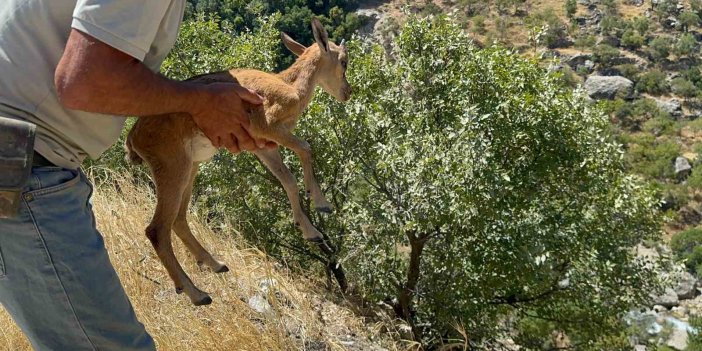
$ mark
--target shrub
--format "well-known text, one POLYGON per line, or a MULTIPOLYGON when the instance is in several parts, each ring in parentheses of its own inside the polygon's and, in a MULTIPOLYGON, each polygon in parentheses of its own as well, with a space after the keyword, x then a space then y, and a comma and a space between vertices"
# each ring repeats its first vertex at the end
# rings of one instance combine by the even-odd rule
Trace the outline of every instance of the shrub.
POLYGON ((657 69, 653 69, 640 75, 637 80, 636 88, 639 92, 643 92, 652 94, 657 95, 664 94, 670 91, 670 87, 667 81, 667 75, 663 72, 657 69))
POLYGON ((673 135, 677 134, 678 130, 676 123, 671 119, 667 117, 656 117, 648 120, 644 123, 643 127, 643 131, 650 133, 656 136, 667 135, 673 135))
POLYGON ((540 34, 540 42, 550 47, 555 42, 567 36, 566 29, 567 27, 553 10, 550 8, 540 12, 536 13, 530 16, 524 21, 527 28, 543 28, 543 30, 540 34))
POLYGON ((473 25, 472 28, 475 33, 481 34, 485 34, 487 30, 486 31, 485 17, 482 15, 478 15, 472 18, 473 25))
POLYGON ((606 44, 600 44, 595 47, 595 49, 593 54, 593 58, 595 61, 603 66, 608 67, 612 64, 613 60, 619 57, 620 53, 618 49, 610 45, 606 44))
POLYGON ((634 30, 630 29, 624 32, 621 39, 621 45, 630 49, 637 49, 643 46, 645 42, 645 38, 634 30))
MULTIPOLYGON (((688 186, 698 190, 702 190, 702 166, 696 165, 693 168, 692 172, 686 181, 688 186)), ((699 152, 698 157, 702 156, 699 152)))
POLYGON ((649 43, 649 51, 652 56, 655 60, 660 61, 665 59, 669 56, 671 47, 670 43, 671 39, 667 37, 657 37, 649 43))
POLYGON ((693 67, 689 69, 681 72, 681 76, 685 79, 690 81, 698 87, 698 89, 702 90, 702 68, 698 67, 693 67))
POLYGON ((651 22, 648 18, 641 16, 633 18, 629 24, 630 27, 637 31, 640 35, 645 37, 648 33, 651 27, 651 22))
POLYGON ((671 83, 672 89, 674 93, 688 99, 696 97, 699 93, 699 91, 695 85, 691 82, 684 78, 680 77, 674 79, 671 83))
POLYGON ((636 82, 640 73, 641 73, 640 69, 636 65, 632 64, 623 64, 625 65, 620 65, 615 67, 622 75, 623 76, 629 79, 634 82, 636 82))
POLYGON ((649 99, 640 99, 633 102, 629 102, 621 99, 617 99, 610 101, 605 101, 602 103, 606 111, 614 117, 617 124, 621 127, 629 131, 634 132, 642 130, 643 125, 648 121, 652 119, 670 119, 670 115, 660 109, 654 101, 649 99))
POLYGON ((684 33, 678 40, 675 45, 674 50, 675 55, 681 57, 685 56, 689 56, 694 53, 698 53, 697 46, 698 45, 696 37, 689 33, 684 33))
POLYGON ((688 32, 690 28, 691 27, 699 25, 700 21, 700 17, 697 13, 690 11, 684 11, 679 17, 680 24, 685 32, 688 32))
POLYGON ((574 45, 581 50, 587 49, 595 46, 597 38, 595 36, 588 34, 582 34, 584 35, 579 35, 575 40, 574 45))
POLYGON ((628 151, 626 158, 633 172, 646 176, 648 178, 662 181, 674 179, 674 173, 673 162, 676 157, 680 155, 680 145, 676 142, 662 138, 658 139, 651 135, 644 135, 629 139, 627 146, 628 151))
POLYGON ((624 24, 619 16, 613 15, 605 15, 600 22, 599 27, 603 35, 616 35, 623 28, 624 24))
POLYGON ((702 229, 698 228, 693 228, 677 233, 671 238, 670 245, 671 248, 675 254, 677 259, 683 261, 690 272, 695 274, 699 277, 702 277, 702 229))
POLYGON ((566 0, 565 3, 565 9, 566 15, 567 17, 572 19, 574 16, 577 10, 577 1, 575 0, 566 0))

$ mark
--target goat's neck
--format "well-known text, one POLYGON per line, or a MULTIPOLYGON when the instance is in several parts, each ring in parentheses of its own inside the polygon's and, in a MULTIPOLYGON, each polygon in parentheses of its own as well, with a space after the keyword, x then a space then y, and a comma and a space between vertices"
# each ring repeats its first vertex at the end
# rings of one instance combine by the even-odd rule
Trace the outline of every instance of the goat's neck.
POLYGON ((300 99, 300 110, 304 110, 309 103, 312 97, 317 84, 319 67, 321 62, 321 58, 319 52, 312 52, 299 57, 294 64, 284 71, 280 73, 281 78, 287 83, 293 86, 296 90, 300 99))

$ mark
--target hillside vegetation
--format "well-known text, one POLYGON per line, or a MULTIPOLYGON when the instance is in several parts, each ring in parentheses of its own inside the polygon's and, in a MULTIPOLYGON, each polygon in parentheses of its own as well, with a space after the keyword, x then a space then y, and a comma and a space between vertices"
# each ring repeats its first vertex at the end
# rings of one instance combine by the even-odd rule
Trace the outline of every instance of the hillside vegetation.
MULTIPOLYGON (((697 150, 686 145, 681 126, 692 128, 699 67, 692 51, 666 51, 662 41, 679 43, 698 29, 697 24, 667 29, 663 16, 640 20, 645 8, 609 0, 555 1, 464 1, 412 1, 402 13, 393 1, 379 6, 390 15, 376 22, 369 18, 375 37, 349 37, 345 29, 334 38, 350 38, 348 78, 355 92, 352 100, 343 105, 319 90, 295 131, 312 145, 316 175, 335 210, 332 214, 313 213, 308 199, 303 203, 312 221, 336 248, 353 289, 346 295, 325 284, 325 259, 303 240, 292 220, 286 194, 273 176, 248 153, 235 156, 223 151, 201 167, 192 198, 201 237, 232 269, 232 275, 193 274, 193 278, 216 299, 212 307, 194 308, 176 294, 142 234, 150 205, 131 191, 149 183, 145 169, 126 165, 121 144, 86 166, 103 186, 96 204, 113 258, 143 320, 167 351, 185 344, 193 350, 342 349, 402 348, 434 350, 631 350, 634 344, 665 345, 671 327, 651 337, 649 325, 630 317, 639 309, 659 302, 661 293, 671 291, 676 305, 680 296, 696 295, 696 279, 685 293, 672 288, 667 246, 660 241, 663 214, 676 219, 670 230, 691 225, 681 211, 695 206, 695 166, 682 175, 673 168, 676 157, 697 150), (265 288, 271 314, 254 314, 249 299, 265 288), (681 100, 679 117, 651 98, 673 93, 681 100), (201 317, 202 335, 186 330, 189 315, 201 317), (672 87, 678 77, 695 86, 686 90, 672 87), (621 46, 642 41, 638 49, 621 46), (350 345, 342 335, 355 335, 350 345), (271 275, 277 283, 268 288, 271 275)), ((310 11, 323 14, 328 31, 344 26, 333 19, 334 8, 342 9, 344 21, 354 18, 355 2, 255 2, 193 1, 175 48, 161 69, 174 80, 240 66, 274 71, 291 61, 280 46, 279 30, 294 22, 294 38, 311 45, 307 21, 310 11)), ((691 273, 700 265, 702 254, 694 249, 702 235, 693 231, 672 246, 689 261, 691 273)), ((298 158, 285 150, 284 160, 302 181, 298 158)), ((198 271, 181 250, 188 272, 198 271)), ((7 334, 9 342, 21 343, 15 332, 7 334)))
MULTIPOLYGON (((380 307, 401 333, 393 335, 429 349, 444 346, 480 349, 498 349, 514 342, 532 349, 544 343, 552 346, 554 332, 565 333, 585 350, 624 344, 626 324, 619 317, 633 306, 643 304, 659 286, 657 259, 647 263, 635 257, 638 244, 657 241, 660 225, 652 194, 637 178, 628 176, 604 113, 530 61, 499 47, 479 50, 456 22, 450 19, 413 17, 399 28, 390 52, 372 41, 356 39, 348 43, 351 59, 348 77, 355 91, 352 101, 341 105, 324 92, 317 93, 295 132, 310 142, 323 191, 336 209, 332 215, 310 213, 311 220, 339 250, 338 255, 354 288, 349 298, 380 307)), ((208 226, 225 232, 233 225, 248 242, 288 265, 298 274, 322 273, 326 260, 304 241, 291 220, 288 200, 278 182, 250 155, 233 156, 223 151, 201 166, 193 200, 208 226)), ((232 67, 250 67, 273 70, 281 54, 277 15, 261 19, 253 32, 237 33, 229 22, 200 16, 185 23, 175 50, 162 67, 165 74, 178 79, 232 67)), ((93 165, 145 179, 143 169, 125 166, 122 149, 118 145, 93 165)), ((301 181, 298 159, 285 151, 284 158, 301 181)), ((99 179, 111 179, 111 174, 96 173, 99 179)))
MULTIPOLYGON (((155 205, 155 196, 151 190, 117 174, 113 174, 109 183, 98 183, 93 199, 96 220, 113 263, 140 320, 155 340, 159 350, 177 351, 288 350, 374 350, 376 346, 366 338, 374 334, 354 312, 339 299, 327 294, 322 282, 293 275, 283 266, 272 260, 264 253, 249 246, 233 228, 214 233, 196 217, 190 221, 195 236, 219 258, 233 268, 228 274, 215 274, 208 270, 200 269, 180 241, 174 240, 175 252, 184 268, 200 286, 214 297, 215 302, 209 307, 195 307, 181 295, 177 295, 167 274, 143 232, 150 219, 155 205)), ((32 350, 29 343, 4 311, 0 308, 0 349, 8 351, 32 350)))

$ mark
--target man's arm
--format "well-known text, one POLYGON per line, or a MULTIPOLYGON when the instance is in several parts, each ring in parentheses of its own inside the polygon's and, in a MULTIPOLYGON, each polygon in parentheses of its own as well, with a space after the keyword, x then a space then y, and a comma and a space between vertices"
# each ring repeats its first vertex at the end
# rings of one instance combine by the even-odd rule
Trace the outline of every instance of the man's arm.
POLYGON ((246 130, 249 123, 248 113, 244 105, 247 103, 257 105, 262 103, 261 98, 256 94, 238 85, 226 83, 205 85, 188 82, 173 81, 151 71, 136 59, 80 31, 73 29, 55 73, 55 84, 60 102, 67 108, 97 113, 127 116, 144 116, 187 111, 216 147, 225 147, 234 152, 245 150, 254 151, 256 147, 265 145, 265 141, 259 140, 254 141, 246 130))

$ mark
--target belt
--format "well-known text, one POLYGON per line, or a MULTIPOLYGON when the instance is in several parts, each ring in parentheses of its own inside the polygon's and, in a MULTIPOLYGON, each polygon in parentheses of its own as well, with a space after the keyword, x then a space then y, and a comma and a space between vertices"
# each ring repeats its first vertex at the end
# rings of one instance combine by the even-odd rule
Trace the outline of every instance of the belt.
POLYGON ((34 150, 33 156, 32 167, 57 167, 52 162, 48 160, 40 154, 35 151, 34 150))

